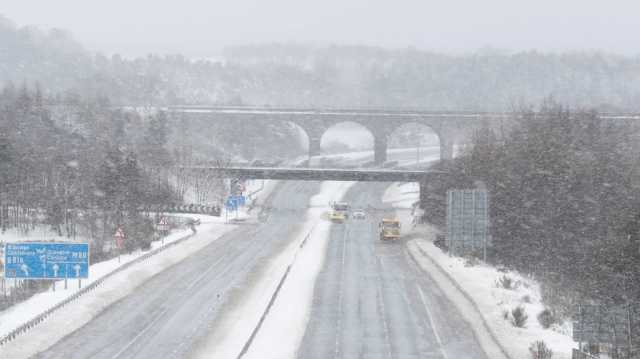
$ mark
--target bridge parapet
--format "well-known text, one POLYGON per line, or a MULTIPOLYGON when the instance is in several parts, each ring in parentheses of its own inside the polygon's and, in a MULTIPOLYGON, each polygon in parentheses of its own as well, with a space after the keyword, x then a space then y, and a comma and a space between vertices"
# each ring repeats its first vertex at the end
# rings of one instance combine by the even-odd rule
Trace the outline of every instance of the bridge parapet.
POLYGON ((212 177, 225 178, 262 179, 285 180, 314 181, 353 181, 376 182, 418 182, 420 189, 420 207, 424 209, 426 197, 425 193, 428 183, 446 172, 439 171, 417 171, 395 170, 364 170, 342 169, 298 168, 241 167, 215 167, 197 166, 195 167, 181 167, 186 171, 205 172, 212 177))

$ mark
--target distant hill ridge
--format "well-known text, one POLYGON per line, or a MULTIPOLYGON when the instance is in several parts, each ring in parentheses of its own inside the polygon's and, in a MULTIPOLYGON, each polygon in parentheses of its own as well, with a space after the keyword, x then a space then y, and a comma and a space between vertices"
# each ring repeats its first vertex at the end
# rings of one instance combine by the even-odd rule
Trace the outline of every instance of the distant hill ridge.
POLYGON ((450 55, 412 49, 395 50, 363 46, 314 46, 302 44, 272 44, 228 47, 224 52, 224 61, 192 60, 179 55, 155 55, 134 59, 125 59, 117 55, 109 57, 89 52, 66 31, 56 29, 45 31, 31 27, 19 27, 6 18, 0 17, 0 86, 9 82, 33 84, 37 82, 47 93, 63 93, 70 90, 89 96, 108 96, 116 105, 152 105, 204 104, 292 106, 307 107, 374 107, 419 108, 440 110, 507 111, 524 104, 535 104, 552 95, 557 101, 571 107, 586 107, 609 111, 640 111, 640 57, 622 56, 598 52, 543 53, 534 51, 512 53, 488 49, 460 55, 450 55))

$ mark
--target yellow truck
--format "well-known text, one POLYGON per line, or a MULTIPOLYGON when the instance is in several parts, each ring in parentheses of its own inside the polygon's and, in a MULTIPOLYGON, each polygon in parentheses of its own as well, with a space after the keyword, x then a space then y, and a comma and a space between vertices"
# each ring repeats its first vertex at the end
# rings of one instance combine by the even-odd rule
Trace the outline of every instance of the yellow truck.
POLYGON ((329 219, 331 222, 338 223, 344 223, 344 221, 346 218, 344 214, 344 213, 337 211, 331 211, 329 214, 329 219))
POLYGON ((346 219, 344 212, 340 211, 332 210, 329 214, 329 220, 335 223, 344 223, 344 222, 346 219))
POLYGON ((332 202, 331 201, 330 206, 334 212, 340 212, 344 215, 345 219, 348 219, 349 215, 350 207, 349 203, 345 202, 332 202))
POLYGON ((331 211, 330 211, 328 216, 329 220, 335 223, 344 223, 348 219, 350 206, 347 202, 330 202, 331 211))
POLYGON ((383 218, 379 225, 379 232, 380 240, 396 240, 400 238, 400 229, 401 225, 399 220, 394 218, 383 218))

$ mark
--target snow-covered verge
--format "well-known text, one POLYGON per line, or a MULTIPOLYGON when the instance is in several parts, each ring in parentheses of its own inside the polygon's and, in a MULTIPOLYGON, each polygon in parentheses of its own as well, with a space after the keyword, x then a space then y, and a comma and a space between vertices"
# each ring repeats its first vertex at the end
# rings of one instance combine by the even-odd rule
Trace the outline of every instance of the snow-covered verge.
POLYGON ((20 231, 16 228, 10 228, 0 235, 0 243, 13 243, 29 241, 35 242, 36 241, 49 241, 54 240, 57 242, 87 242, 88 240, 82 236, 79 235, 74 238, 73 237, 61 236, 50 226, 44 225, 36 225, 34 229, 31 230, 26 234, 20 231))
POLYGON ((495 359, 515 359, 524 358, 528 356, 511 356, 504 347, 495 335, 490 325, 485 319, 482 313, 473 300, 457 284, 457 282, 444 271, 440 269, 436 263, 422 253, 416 245, 415 240, 408 243, 408 248, 411 256, 423 270, 427 272, 447 298, 455 305, 461 315, 469 324, 474 333, 476 339, 488 358, 495 359))
POLYGON ((247 180, 246 185, 246 194, 248 201, 248 210, 253 211, 256 209, 260 210, 267 201, 276 188, 280 181, 274 180, 247 180))
POLYGON ((221 215, 225 222, 229 223, 238 222, 245 222, 257 219, 257 215, 263 208, 263 206, 276 187, 280 182, 276 180, 247 180, 244 194, 245 196, 245 205, 237 208, 236 210, 228 210, 224 207, 222 208, 221 215))
POLYGON ((382 203, 387 203, 397 209, 412 209, 414 204, 418 200, 419 192, 419 185, 415 182, 411 182, 407 183, 392 183, 385 191, 382 198, 382 203))
POLYGON ((307 219, 303 232, 308 234, 296 251, 291 261, 290 272, 269 314, 246 356, 248 358, 294 358, 308 323, 312 304, 315 281, 324 264, 331 223, 325 219, 325 215, 329 209, 328 204, 332 201, 340 201, 355 182, 323 182, 320 192, 310 199, 310 208, 307 212, 307 219), (273 343, 280 343, 275 347, 273 343))
MULTIPOLYGON (((64 280, 55 281, 55 291, 50 290, 35 295, 23 302, 18 303, 0 312, 0 338, 5 335, 18 326, 80 291, 81 289, 77 280, 69 279, 67 289, 64 288, 64 280)), ((129 254, 122 254, 119 261, 117 257, 112 259, 91 265, 89 271, 89 277, 81 281, 82 286, 86 287, 119 267, 124 265, 138 258, 146 252, 136 251, 129 254)), ((191 231, 181 230, 172 233, 164 239, 164 245, 168 245, 177 240, 187 235, 191 231)), ((162 241, 152 242, 152 250, 162 246, 162 241)), ((13 281, 12 279, 7 279, 10 285, 13 281)))
MULTIPOLYGON (((565 327, 550 329, 544 329, 537 319, 538 314, 545 308, 541 300, 539 285, 534 281, 526 278, 515 272, 500 272, 496 268, 482 263, 470 266, 464 259, 450 256, 444 253, 429 240, 425 239, 417 239, 409 242, 408 246, 412 255, 421 266, 431 274, 435 272, 441 272, 443 279, 452 282, 461 295, 472 302, 473 306, 480 312, 483 321, 500 344, 512 359, 530 357, 529 347, 532 342, 543 340, 554 353, 554 359, 571 359, 571 350, 578 346, 573 341, 569 332, 565 327), (517 328, 511 322, 511 315, 506 320, 503 313, 510 312, 518 306, 523 307, 528 317, 525 328, 517 328), (512 279, 517 287, 513 289, 503 289, 498 284, 500 279, 505 275, 512 279)), ((471 322, 472 325, 482 331, 484 324, 471 322)), ((455 292, 451 295, 456 296, 455 292)))
MULTIPOLYGON (((360 165, 362 160, 369 158, 373 158, 374 153, 373 150, 347 152, 334 154, 325 154, 312 157, 311 162, 311 166, 316 166, 324 160, 331 160, 338 161, 344 165, 360 165)), ((420 148, 421 158, 419 163, 430 163, 439 159, 440 147, 437 145, 433 146, 424 146, 420 148)), ((409 147, 405 148, 395 148, 386 150, 390 161, 391 160, 398 155, 408 154, 413 155, 419 150, 415 147, 409 147)), ((416 160, 412 158, 412 159, 398 161, 397 166, 410 165, 415 164, 416 160)))
POLYGON ((418 199, 418 189, 416 184, 408 183, 390 185, 383 197, 383 201, 392 205, 397 209, 397 214, 405 229, 405 233, 418 238, 408 242, 408 248, 411 255, 415 260, 434 280, 447 296, 458 308, 463 316, 471 325, 480 343, 490 358, 500 358, 506 354, 512 359, 526 358, 531 357, 529 347, 532 342, 542 340, 554 351, 553 359, 570 359, 572 348, 577 347, 567 326, 544 329, 538 321, 537 315, 546 308, 542 302, 539 285, 534 281, 513 271, 505 272, 482 262, 471 265, 465 259, 448 255, 434 245, 433 241, 438 231, 430 225, 420 224, 413 228, 413 218, 409 209, 418 199), (511 322, 511 313, 505 320, 505 312, 509 313, 518 306, 523 307, 528 317, 525 328, 517 328, 511 322), (505 289, 498 285, 499 281, 504 276, 509 277, 515 285, 515 289, 505 289))
POLYGON ((293 358, 301 340, 308 321, 312 302, 315 279, 322 268, 331 224, 325 218, 329 202, 341 199, 354 182, 323 182, 320 192, 311 198, 304 223, 292 234, 294 240, 276 257, 270 261, 244 298, 221 323, 220 330, 215 331, 204 347, 197 352, 199 358, 235 358, 244 350, 244 358, 293 358))
MULTIPOLYGON (((86 287, 99 280, 100 285, 78 297, 72 302, 50 313, 45 320, 29 329, 28 335, 19 335, 13 340, 0 347, 0 357, 29 357, 49 347, 69 333, 83 326, 108 306, 132 292, 137 287, 159 272, 177 263, 196 252, 235 227, 223 224, 221 218, 193 214, 188 217, 199 218, 202 224, 198 227, 198 234, 194 235, 198 240, 183 240, 191 236, 190 231, 178 231, 165 238, 164 243, 154 242, 154 255, 144 257, 147 252, 136 252, 130 255, 123 255, 119 264, 117 258, 92 265, 90 269, 90 277, 81 282, 86 287), (121 271, 117 269, 137 259, 140 260, 121 271), (100 279, 108 275, 108 280, 100 279), (163 245, 165 250, 160 250, 163 245)), ((69 288, 64 290, 64 281, 59 281, 56 292, 49 291, 41 293, 0 313, 0 333, 7 333, 23 323, 78 294, 77 281, 69 281, 69 288)))

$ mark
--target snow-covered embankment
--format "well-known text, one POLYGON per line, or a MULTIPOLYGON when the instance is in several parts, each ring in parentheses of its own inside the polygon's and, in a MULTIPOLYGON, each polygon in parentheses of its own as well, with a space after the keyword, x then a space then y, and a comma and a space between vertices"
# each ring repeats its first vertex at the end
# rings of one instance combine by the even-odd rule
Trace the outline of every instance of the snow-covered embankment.
MULTIPOLYGON (((156 274, 190 256, 234 228, 236 226, 223 224, 220 218, 194 214, 188 216, 201 218, 202 225, 198 227, 198 233, 189 240, 182 241, 179 245, 170 246, 170 244, 188 236, 190 231, 179 231, 166 238, 163 243, 154 242, 153 249, 165 245, 166 249, 134 265, 111 276, 92 291, 86 293, 73 302, 59 309, 48 316, 46 320, 30 329, 26 335, 22 335, 0 347, 0 357, 29 357, 49 347, 68 334, 80 328, 90 321, 111 304, 123 298, 156 274)), ((37 294, 31 298, 8 309, 0 314, 0 327, 4 331, 9 330, 74 294, 78 291, 76 281, 70 281, 68 290, 63 290, 63 281, 59 281, 56 292, 49 291, 37 294)), ((143 256, 145 252, 135 252, 134 254, 122 256, 120 264, 117 258, 90 266, 90 278, 82 282, 86 286, 116 270, 121 266, 143 256)))

